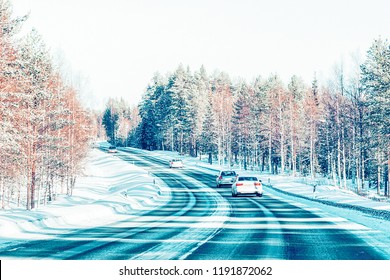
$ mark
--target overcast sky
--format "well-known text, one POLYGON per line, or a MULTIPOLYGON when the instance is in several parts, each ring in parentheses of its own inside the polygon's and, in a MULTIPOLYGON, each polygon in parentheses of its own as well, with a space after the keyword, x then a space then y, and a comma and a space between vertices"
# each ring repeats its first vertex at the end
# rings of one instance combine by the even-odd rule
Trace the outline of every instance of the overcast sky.
POLYGON ((102 108, 108 98, 122 96, 132 104, 138 103, 148 83, 155 72, 165 73, 175 70, 179 63, 190 66, 191 71, 198 70, 203 63, 209 73, 219 70, 227 72, 232 78, 242 77, 249 81, 259 75, 266 77, 272 73, 278 73, 285 82, 295 73, 309 83, 316 72, 320 77, 326 77, 335 64, 349 59, 351 54, 359 52, 364 56, 374 39, 380 36, 384 39, 390 39, 390 0, 351 1, 331 0, 322 1, 302 0, 285 1, 247 0, 109 0, 12 0, 15 15, 20 16, 30 12, 30 17, 24 29, 29 30, 34 27, 44 38, 54 56, 60 54, 71 67, 73 73, 82 76, 84 97, 91 107, 102 108))

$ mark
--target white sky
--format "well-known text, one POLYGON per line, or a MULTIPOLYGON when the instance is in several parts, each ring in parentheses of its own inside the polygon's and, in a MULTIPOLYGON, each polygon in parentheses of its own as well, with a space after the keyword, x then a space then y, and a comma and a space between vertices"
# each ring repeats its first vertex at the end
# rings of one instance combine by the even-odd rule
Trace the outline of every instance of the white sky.
POLYGON ((14 10, 14 14, 20 16, 30 12, 30 17, 25 27, 28 31, 34 26, 44 38, 48 46, 55 55, 61 54, 75 73, 86 79, 88 86, 84 86, 84 97, 92 107, 102 108, 109 96, 122 96, 132 104, 138 103, 148 83, 156 71, 163 74, 175 70, 179 63, 190 66, 192 71, 198 70, 203 63, 209 73, 219 70, 227 72, 232 78, 243 77, 249 81, 256 76, 261 75, 265 77, 272 73, 278 73, 286 83, 293 74, 302 76, 309 84, 316 72, 318 76, 328 77, 334 65, 342 60, 348 60, 352 53, 360 52, 363 57, 375 38, 380 36, 385 39, 390 39, 390 1, 386 0, 351 1, 333 0, 316 1, 304 0, 283 1, 249 0, 109 0, 11 0, 14 10))

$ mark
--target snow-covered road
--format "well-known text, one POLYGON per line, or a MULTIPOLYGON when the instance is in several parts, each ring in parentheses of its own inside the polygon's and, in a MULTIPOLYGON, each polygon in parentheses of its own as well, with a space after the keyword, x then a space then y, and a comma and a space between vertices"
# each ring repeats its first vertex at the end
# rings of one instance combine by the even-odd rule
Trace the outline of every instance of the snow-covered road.
MULTIPOLYGON (((285 177, 273 177, 263 174, 263 181, 271 180, 272 188, 266 187, 263 198, 249 196, 231 198, 230 188, 213 188, 217 168, 198 164, 194 159, 183 158, 186 166, 183 170, 169 169, 167 161, 174 155, 168 152, 149 152, 132 149, 123 149, 115 156, 96 149, 91 154, 84 176, 78 181, 73 197, 61 197, 55 203, 30 212, 15 210, 0 213, 0 254, 1 258, 43 259, 176 259, 390 259, 390 222, 385 219, 372 218, 369 212, 356 211, 351 207, 334 207, 315 200, 349 203, 362 205, 363 201, 351 194, 320 189, 316 200, 312 199, 310 190, 304 185, 287 181, 285 177), (292 197, 289 193, 299 194, 292 197)), ((379 205, 375 203, 366 202, 364 207, 374 209, 379 205)), ((386 204, 381 204, 380 211, 387 211, 386 204)))

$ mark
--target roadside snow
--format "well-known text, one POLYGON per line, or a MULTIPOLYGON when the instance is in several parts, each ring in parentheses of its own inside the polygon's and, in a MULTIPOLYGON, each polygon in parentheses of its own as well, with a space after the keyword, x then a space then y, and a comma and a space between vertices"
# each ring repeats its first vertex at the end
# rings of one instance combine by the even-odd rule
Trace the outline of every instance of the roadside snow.
POLYGON ((160 181, 152 177, 144 170, 97 149, 93 149, 89 155, 83 176, 77 180, 73 196, 59 195, 56 201, 32 211, 16 210, 0 211, 0 239, 15 238, 43 238, 77 228, 85 228, 108 224, 125 218, 125 215, 133 214, 140 210, 149 210, 165 204, 171 199, 170 190, 160 181))

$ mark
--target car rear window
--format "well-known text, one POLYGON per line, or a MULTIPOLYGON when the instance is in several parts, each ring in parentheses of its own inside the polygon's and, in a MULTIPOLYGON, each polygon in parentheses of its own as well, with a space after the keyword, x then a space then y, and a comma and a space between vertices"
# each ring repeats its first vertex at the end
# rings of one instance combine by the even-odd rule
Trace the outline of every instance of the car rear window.
POLYGON ((257 178, 255 177, 240 177, 239 176, 238 181, 257 181, 257 178))
POLYGON ((223 176, 234 176, 237 174, 233 171, 225 171, 220 174, 223 176))

